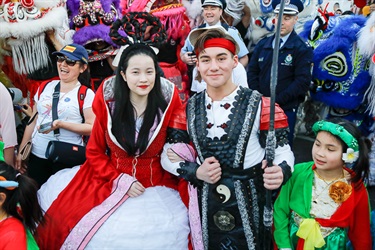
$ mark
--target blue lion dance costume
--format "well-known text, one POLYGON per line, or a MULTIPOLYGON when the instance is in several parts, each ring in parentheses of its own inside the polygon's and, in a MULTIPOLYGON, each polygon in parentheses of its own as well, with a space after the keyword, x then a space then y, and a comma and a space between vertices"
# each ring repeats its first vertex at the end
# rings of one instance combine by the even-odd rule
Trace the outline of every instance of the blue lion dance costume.
POLYGON ((367 104, 364 100, 365 91, 370 87, 371 77, 368 71, 369 67, 369 58, 361 54, 357 46, 357 35, 366 22, 366 18, 362 16, 331 16, 324 12, 320 12, 316 19, 305 24, 304 29, 300 34, 314 49, 312 80, 310 92, 311 101, 323 103, 328 110, 328 114, 324 118, 339 116, 355 123, 362 131, 367 136, 374 121, 366 110, 367 104))

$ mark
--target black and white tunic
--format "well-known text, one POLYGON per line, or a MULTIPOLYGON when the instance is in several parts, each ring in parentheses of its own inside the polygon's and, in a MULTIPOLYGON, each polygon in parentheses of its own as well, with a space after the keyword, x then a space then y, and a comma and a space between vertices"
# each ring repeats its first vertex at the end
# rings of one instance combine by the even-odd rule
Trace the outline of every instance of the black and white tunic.
MULTIPOLYGON (((189 100, 187 111, 189 134, 197 151, 200 165, 207 158, 213 156, 218 160, 222 169, 222 176, 219 182, 212 184, 205 183, 198 189, 201 217, 204 249, 264 249, 264 245, 269 243, 261 241, 264 233, 263 218, 263 212, 265 201, 265 189, 263 185, 261 162, 265 156, 265 151, 259 140, 261 105, 262 97, 259 92, 239 87, 234 92, 219 101, 212 101, 205 91, 196 95, 189 100)), ((285 142, 286 138, 279 137, 274 162, 278 164, 283 163, 293 167, 294 157, 289 146, 285 142)))

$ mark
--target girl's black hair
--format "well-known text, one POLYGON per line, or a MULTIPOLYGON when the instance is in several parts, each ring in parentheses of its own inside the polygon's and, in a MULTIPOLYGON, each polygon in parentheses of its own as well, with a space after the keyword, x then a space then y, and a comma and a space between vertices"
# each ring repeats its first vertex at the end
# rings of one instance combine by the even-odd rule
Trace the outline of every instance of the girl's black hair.
MULTIPOLYGON (((357 161, 350 167, 356 174, 352 177, 351 181, 355 183, 360 183, 361 180, 366 180, 368 177, 370 164, 369 159, 369 153, 371 149, 371 141, 362 135, 360 129, 353 123, 347 120, 340 118, 332 118, 327 121, 343 126, 358 142, 359 148, 359 157, 357 161)), ((333 135, 338 139, 342 145, 343 149, 343 153, 347 152, 348 146, 339 136, 333 135)))
POLYGON ((19 183, 19 186, 12 190, 0 187, 0 192, 5 193, 6 197, 2 207, 6 213, 21 221, 27 229, 29 229, 33 233, 35 233, 37 225, 38 224, 43 222, 43 212, 39 204, 37 195, 38 187, 37 183, 32 179, 25 175, 20 174, 12 167, 6 163, 0 160, 0 176, 3 176, 6 180, 11 181, 15 181, 19 183), (21 209, 22 210, 17 209, 18 203, 21 209))
POLYGON ((138 151, 140 154, 146 149, 149 139, 149 134, 156 118, 159 123, 161 119, 161 112, 164 112, 167 106, 167 103, 162 93, 160 78, 162 71, 158 64, 156 55, 148 45, 140 44, 136 44, 130 46, 124 50, 119 63, 119 67, 116 73, 114 90, 115 106, 112 119, 113 123, 112 132, 117 140, 129 155, 136 155, 138 151), (124 80, 120 72, 125 72, 129 65, 129 59, 137 55, 145 55, 151 57, 154 62, 154 66, 156 71, 155 82, 154 86, 148 95, 147 104, 143 117, 143 123, 139 132, 137 140, 135 139, 136 129, 135 122, 134 107, 130 100, 130 90, 127 84, 124 80))

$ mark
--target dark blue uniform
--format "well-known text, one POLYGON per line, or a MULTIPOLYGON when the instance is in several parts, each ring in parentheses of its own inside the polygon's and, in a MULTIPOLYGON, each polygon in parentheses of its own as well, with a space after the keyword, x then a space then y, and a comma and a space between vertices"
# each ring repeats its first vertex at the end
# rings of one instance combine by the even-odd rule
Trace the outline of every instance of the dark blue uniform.
MULTIPOLYGON (((276 101, 285 112, 287 114, 291 136, 289 141, 292 143, 293 133, 295 121, 295 114, 298 106, 304 99, 306 92, 308 91, 311 80, 311 69, 313 58, 313 51, 311 47, 307 46, 303 40, 293 30, 289 37, 285 43, 280 49, 279 53, 278 68, 278 78, 276 90, 276 101)), ((266 96, 270 97, 270 84, 273 49, 272 43, 275 37, 273 36, 262 39, 256 46, 248 66, 248 83, 250 88, 258 91, 266 96)))

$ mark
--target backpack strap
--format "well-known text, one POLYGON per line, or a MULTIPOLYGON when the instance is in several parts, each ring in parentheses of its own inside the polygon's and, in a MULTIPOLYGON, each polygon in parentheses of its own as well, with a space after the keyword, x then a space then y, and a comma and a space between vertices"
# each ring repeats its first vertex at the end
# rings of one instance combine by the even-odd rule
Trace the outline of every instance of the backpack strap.
MULTIPOLYGON (((60 95, 60 82, 57 82, 59 83, 55 86, 53 94, 52 107, 52 122, 58 119, 58 110, 57 112, 58 106, 60 95)), ((53 130, 55 138, 56 136, 57 138, 60 134, 59 128, 58 128, 54 130, 53 130)))
POLYGON ((85 118, 84 120, 83 108, 85 97, 88 89, 89 88, 83 85, 82 84, 79 88, 77 96, 78 100, 80 113, 82 117, 83 121, 84 124, 85 118))
POLYGON ((47 85, 47 84, 51 82, 51 80, 46 80, 48 81, 44 81, 40 83, 38 90, 38 101, 39 99, 41 94, 44 90, 47 85))
MULTIPOLYGON (((81 85, 79 88, 77 95, 79 106, 80 114, 82 117, 84 123, 83 107, 85 98, 88 88, 87 86, 81 85)), ((44 90, 47 85, 47 84, 51 82, 49 79, 48 81, 44 81, 39 85, 38 94, 38 99, 39 99, 41 94, 44 90)))

